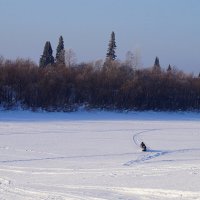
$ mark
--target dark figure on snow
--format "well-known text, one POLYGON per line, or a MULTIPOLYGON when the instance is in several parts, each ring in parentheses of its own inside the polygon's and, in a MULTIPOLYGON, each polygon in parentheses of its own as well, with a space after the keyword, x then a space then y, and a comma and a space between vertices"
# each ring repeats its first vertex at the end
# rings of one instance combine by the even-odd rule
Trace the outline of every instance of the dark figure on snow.
POLYGON ((146 151, 146 146, 143 141, 140 145, 140 146, 142 149, 142 151, 146 151))

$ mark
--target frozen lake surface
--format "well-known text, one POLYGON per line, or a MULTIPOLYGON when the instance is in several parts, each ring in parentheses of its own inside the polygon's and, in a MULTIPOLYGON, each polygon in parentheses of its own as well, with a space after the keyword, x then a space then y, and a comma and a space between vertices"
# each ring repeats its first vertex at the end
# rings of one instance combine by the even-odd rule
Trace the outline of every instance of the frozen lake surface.
POLYGON ((136 112, 126 113, 102 112, 96 111, 88 112, 82 111, 71 113, 49 113, 41 112, 35 113, 27 111, 0 111, 0 200, 7 200, 122 200, 192 200, 200 199, 200 113, 176 113, 136 112), (148 148, 148 152, 142 152, 139 146, 141 141, 144 141, 148 148))

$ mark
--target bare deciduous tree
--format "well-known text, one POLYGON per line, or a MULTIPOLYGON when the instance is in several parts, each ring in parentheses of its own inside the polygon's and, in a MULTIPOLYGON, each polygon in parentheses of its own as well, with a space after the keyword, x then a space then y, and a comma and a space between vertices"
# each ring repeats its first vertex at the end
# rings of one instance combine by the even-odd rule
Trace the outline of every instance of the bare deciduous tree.
POLYGON ((75 63, 76 65, 76 60, 77 62, 75 51, 74 53, 73 49, 67 49, 65 52, 65 62, 67 67, 70 67, 74 65, 75 63))
POLYGON ((126 58, 125 63, 128 67, 135 68, 136 68, 135 63, 135 57, 132 51, 128 51, 126 54, 126 58))

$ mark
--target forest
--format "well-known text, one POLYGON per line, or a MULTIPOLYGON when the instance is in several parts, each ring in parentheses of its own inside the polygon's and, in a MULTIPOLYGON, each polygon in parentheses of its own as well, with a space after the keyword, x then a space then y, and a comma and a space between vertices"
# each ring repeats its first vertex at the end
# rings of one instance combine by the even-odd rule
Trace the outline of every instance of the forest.
POLYGON ((116 59, 115 49, 116 49, 115 35, 113 31, 108 46, 108 50, 104 61, 97 61, 85 63, 76 63, 70 62, 71 57, 67 61, 65 57, 66 55, 64 48, 64 42, 62 36, 60 36, 55 59, 52 54, 53 52, 50 42, 46 42, 43 53, 40 59, 39 65, 32 61, 27 59, 21 59, 11 60, 0 57, 0 107, 4 109, 13 109, 15 108, 30 109, 34 111, 41 109, 47 111, 62 111, 67 112, 77 110, 81 105, 88 109, 96 108, 100 109, 117 110, 134 110, 141 111, 145 110, 164 111, 200 111, 200 78, 190 74, 185 73, 171 66, 165 69, 160 66, 159 59, 157 56, 152 67, 139 69, 132 64, 129 60, 123 62, 116 59))

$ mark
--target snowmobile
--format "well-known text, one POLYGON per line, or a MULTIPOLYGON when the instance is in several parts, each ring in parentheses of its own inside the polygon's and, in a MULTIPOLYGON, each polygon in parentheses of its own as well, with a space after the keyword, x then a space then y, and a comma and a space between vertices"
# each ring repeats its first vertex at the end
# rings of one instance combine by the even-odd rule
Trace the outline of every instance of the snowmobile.
POLYGON ((142 149, 142 151, 146 151, 146 149, 147 149, 145 144, 144 143, 143 141, 140 145, 140 146, 142 149))

